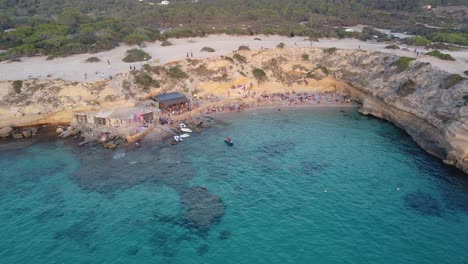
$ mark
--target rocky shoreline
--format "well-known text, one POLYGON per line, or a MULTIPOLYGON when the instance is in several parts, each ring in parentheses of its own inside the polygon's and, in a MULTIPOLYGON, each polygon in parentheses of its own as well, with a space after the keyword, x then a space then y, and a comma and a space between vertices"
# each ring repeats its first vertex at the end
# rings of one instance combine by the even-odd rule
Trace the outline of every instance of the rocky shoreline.
MULTIPOLYGON (((217 58, 178 61, 163 65, 149 65, 143 70, 117 76, 112 81, 82 84, 59 81, 46 81, 34 80, 25 84, 30 88, 20 95, 15 95, 12 91, 2 94, 0 112, 5 118, 0 119, 0 126, 24 127, 39 124, 62 122, 68 123, 72 121, 74 111, 111 107, 122 105, 133 105, 158 93, 170 91, 183 91, 191 95, 193 100, 203 100, 203 106, 191 112, 172 117, 174 122, 189 122, 208 113, 217 112, 226 105, 241 104, 252 107, 262 105, 262 99, 266 96, 277 94, 330 92, 346 95, 362 104, 360 112, 390 121, 404 130, 426 151, 447 163, 468 173, 468 81, 460 76, 447 73, 424 62, 416 62, 408 58, 377 52, 329 49, 305 48, 291 48, 287 49, 271 49, 259 51, 244 51, 217 58), (147 75, 157 81, 160 88, 145 88, 134 81, 141 75, 147 75), (180 69, 179 75, 174 76, 172 72, 174 68, 180 69), (246 87, 252 87, 253 94, 246 94, 246 87), (265 75, 258 76, 259 72, 265 75)), ((157 130, 158 138, 170 138, 174 131, 170 128, 157 130)), ((29 135, 28 130, 14 132, 19 138, 19 133, 29 135)), ((76 127, 66 133, 74 137, 76 127)), ((284 105, 288 100, 276 102, 284 105)))

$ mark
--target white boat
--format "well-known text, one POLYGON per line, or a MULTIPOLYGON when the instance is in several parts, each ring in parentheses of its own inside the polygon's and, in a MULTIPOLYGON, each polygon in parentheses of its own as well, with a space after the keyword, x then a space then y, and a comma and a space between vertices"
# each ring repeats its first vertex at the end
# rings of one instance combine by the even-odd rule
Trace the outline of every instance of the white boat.
POLYGON ((180 128, 186 128, 186 125, 184 123, 180 123, 180 128))
POLYGON ((183 140, 180 136, 176 135, 175 137, 174 135, 174 140, 178 142, 182 141, 183 140))
POLYGON ((191 129, 184 127, 185 128, 181 128, 181 131, 190 133, 193 131, 191 129))
POLYGON ((188 133, 184 133, 186 134, 181 134, 180 137, 182 138, 186 138, 190 136, 188 133))

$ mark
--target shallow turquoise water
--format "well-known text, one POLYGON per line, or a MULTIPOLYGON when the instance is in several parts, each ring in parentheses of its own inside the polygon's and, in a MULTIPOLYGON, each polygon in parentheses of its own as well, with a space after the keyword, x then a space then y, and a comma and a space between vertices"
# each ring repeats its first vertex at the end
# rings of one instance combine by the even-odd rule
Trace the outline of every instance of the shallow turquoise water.
POLYGON ((98 149, 78 148, 69 142, 38 143, 21 150, 0 153, 0 237, 0 258, 2 263, 468 263, 468 178, 457 171, 442 164, 415 145, 407 135, 391 124, 359 115, 354 108, 326 108, 321 109, 297 109, 277 111, 256 111, 218 117, 223 123, 190 138, 179 145, 163 148, 147 144, 143 149, 122 149, 112 152, 98 149), (193 186, 203 186, 212 194, 219 196, 224 206, 224 214, 202 231, 186 224, 184 217, 186 210, 180 199, 193 186), (228 147, 222 141, 228 134, 235 142, 234 147, 228 147))

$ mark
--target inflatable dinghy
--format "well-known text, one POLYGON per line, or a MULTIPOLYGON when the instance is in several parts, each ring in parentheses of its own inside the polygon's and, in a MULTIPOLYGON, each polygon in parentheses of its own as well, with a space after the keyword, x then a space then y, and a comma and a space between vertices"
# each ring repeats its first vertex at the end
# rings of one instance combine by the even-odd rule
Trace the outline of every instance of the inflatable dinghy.
POLYGON ((225 143, 230 146, 233 146, 234 143, 231 141, 224 140, 225 143))

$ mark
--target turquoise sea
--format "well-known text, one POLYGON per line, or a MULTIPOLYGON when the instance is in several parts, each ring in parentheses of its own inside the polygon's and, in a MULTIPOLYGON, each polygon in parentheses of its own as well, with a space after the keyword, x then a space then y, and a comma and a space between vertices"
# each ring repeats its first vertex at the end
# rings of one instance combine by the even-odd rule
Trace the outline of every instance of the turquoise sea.
POLYGON ((69 140, 35 143, 27 147, 0 152, 0 262, 32 264, 55 263, 185 263, 265 263, 468 263, 468 177, 425 153, 404 132, 387 122, 359 115, 354 108, 332 108, 259 110, 215 117, 219 122, 215 126, 189 138, 179 145, 144 143, 142 148, 124 147, 111 151, 86 146, 81 148, 69 140), (227 135, 232 137, 235 144, 231 148, 222 142, 227 135))

